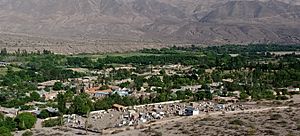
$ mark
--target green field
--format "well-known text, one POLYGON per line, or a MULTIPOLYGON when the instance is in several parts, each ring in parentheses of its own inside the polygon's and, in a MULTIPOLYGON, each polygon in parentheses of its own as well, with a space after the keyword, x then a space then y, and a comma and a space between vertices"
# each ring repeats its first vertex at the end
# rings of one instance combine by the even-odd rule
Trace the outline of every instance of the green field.
POLYGON ((93 59, 102 58, 106 58, 104 57, 111 56, 115 57, 117 56, 124 57, 139 56, 151 56, 156 55, 158 56, 162 54, 152 54, 148 53, 134 52, 129 52, 127 53, 115 53, 99 54, 83 54, 73 55, 73 57, 89 57, 93 59))
MULTIPOLYGON (((85 54, 71 55, 74 57, 89 57, 93 59, 102 58, 104 58, 108 56, 117 57, 115 56, 124 57, 141 56, 157 56, 166 55, 164 54, 158 54, 150 53, 134 52, 128 52, 126 53, 113 53, 97 54, 85 54)), ((188 54, 193 54, 198 56, 202 56, 205 54, 202 52, 188 52, 188 54)), ((184 53, 187 51, 176 51, 179 53, 184 53)))

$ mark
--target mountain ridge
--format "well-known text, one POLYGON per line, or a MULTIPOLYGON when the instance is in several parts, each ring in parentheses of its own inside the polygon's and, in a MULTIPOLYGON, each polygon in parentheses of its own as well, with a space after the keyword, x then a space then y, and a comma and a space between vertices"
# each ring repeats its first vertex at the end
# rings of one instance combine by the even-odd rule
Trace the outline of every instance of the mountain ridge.
MULTIPOLYGON (((151 41, 163 43, 201 44, 210 45, 235 43, 239 44, 256 43, 276 43, 295 44, 300 43, 300 3, 296 0, 245 0, 241 1, 237 0, 25 0, 0 0, 0 32, 12 34, 22 34, 32 36, 39 36, 44 38, 51 37, 65 39, 69 39, 81 42, 85 42, 101 40, 124 41, 151 41)), ((12 43, 2 44, 2 46, 0 41, 0 47, 10 47, 12 43)))

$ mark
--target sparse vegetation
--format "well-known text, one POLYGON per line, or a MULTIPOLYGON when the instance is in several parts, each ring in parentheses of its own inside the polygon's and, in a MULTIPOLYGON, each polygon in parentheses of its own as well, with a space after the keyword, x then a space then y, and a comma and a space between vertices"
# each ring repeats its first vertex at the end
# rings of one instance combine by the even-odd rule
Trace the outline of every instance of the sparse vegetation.
POLYGON ((282 118, 282 115, 278 114, 273 114, 270 116, 270 120, 277 120, 282 118))
POLYGON ((51 127, 63 125, 60 123, 62 123, 61 120, 61 118, 57 118, 55 119, 49 119, 42 122, 42 126, 45 127, 51 127))
POLYGON ((31 131, 26 131, 21 135, 24 136, 33 136, 33 132, 31 131))
POLYGON ((241 126, 246 124, 241 120, 239 119, 235 119, 231 121, 230 120, 229 124, 237 125, 241 126))

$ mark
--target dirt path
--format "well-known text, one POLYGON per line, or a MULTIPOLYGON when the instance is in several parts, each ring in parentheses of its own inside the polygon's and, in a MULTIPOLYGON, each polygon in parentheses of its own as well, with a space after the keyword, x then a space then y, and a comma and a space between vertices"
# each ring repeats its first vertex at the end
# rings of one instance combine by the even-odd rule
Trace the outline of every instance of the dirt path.
POLYGON ((42 124, 43 120, 41 119, 37 119, 37 121, 35 125, 35 129, 41 129, 42 128, 42 124))

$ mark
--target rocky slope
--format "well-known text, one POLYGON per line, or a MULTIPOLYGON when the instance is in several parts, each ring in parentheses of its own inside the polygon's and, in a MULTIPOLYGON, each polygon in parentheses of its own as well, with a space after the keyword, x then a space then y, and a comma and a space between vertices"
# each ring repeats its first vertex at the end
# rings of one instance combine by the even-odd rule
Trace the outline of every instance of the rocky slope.
MULTIPOLYGON (((98 40, 125 41, 137 41, 142 43, 143 41, 165 43, 182 43, 205 44, 250 43, 300 43, 300 4, 299 0, 244 0, 240 1, 234 0, 0 0, 0 32, 4 34, 40 37, 45 38, 74 40, 82 42, 88 42, 98 40)), ((1 47, 11 47, 15 40, 11 41, 2 38, 1 47)), ((22 46, 17 43, 17 47, 22 46)), ((97 44, 97 41, 92 44, 97 44)), ((58 47, 64 45, 57 45, 58 47)))

